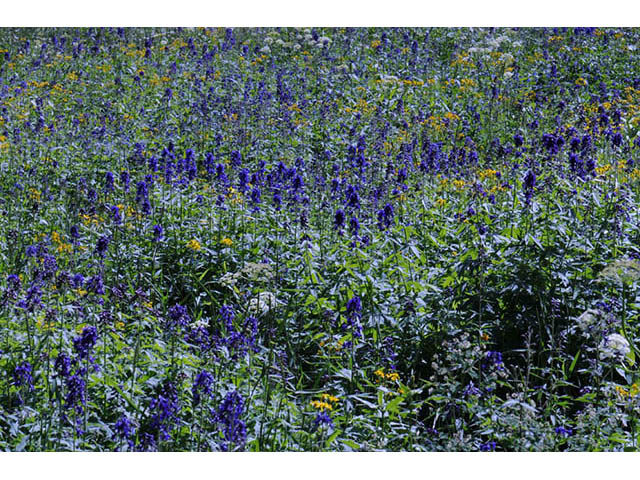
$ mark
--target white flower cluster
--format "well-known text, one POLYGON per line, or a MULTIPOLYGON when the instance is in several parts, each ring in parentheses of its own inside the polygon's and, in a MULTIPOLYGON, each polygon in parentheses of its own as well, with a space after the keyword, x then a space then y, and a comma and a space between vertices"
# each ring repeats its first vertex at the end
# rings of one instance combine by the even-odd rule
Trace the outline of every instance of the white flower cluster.
POLYGON ((327 36, 318 37, 317 40, 314 40, 310 29, 306 28, 308 29, 304 29, 302 34, 298 34, 296 38, 300 41, 303 41, 310 47, 322 48, 326 42, 327 46, 332 42, 331 38, 327 36))
POLYGON ((247 262, 241 271, 243 274, 251 280, 258 280, 267 281, 272 279, 274 275, 273 269, 271 264, 265 263, 247 262))
POLYGON ((242 275, 241 272, 228 272, 220 278, 220 283, 224 286, 228 287, 229 288, 233 288, 238 281, 240 280, 242 275))
POLYGON ((308 48, 315 48, 322 49, 325 45, 329 46, 332 42, 332 39, 327 36, 322 36, 314 40, 310 29, 301 30, 296 36, 296 42, 286 41, 279 37, 279 33, 276 31, 270 31, 264 39, 265 45, 260 49, 260 53, 269 54, 273 45, 283 48, 292 48, 296 51, 301 50, 305 44, 308 48))
POLYGON ((228 272, 220 278, 220 283, 229 288, 233 288, 240 280, 245 279, 249 281, 268 281, 273 278, 274 274, 271 264, 251 262, 247 262, 241 270, 236 272, 228 272))
POLYGON ((495 50, 499 49, 502 44, 505 43, 511 43, 511 39, 508 36, 504 35, 497 36, 499 37, 489 39, 487 42, 488 46, 492 49, 495 50))
POLYGON ((599 310, 592 309, 588 309, 578 317, 576 321, 579 328, 584 332, 588 331, 592 327, 593 327, 598 323, 601 313, 599 310))
MULTIPOLYGON (((509 44, 514 48, 518 48, 522 46, 522 42, 518 41, 513 41, 508 35, 501 35, 494 38, 487 38, 481 46, 473 46, 467 50, 469 54, 477 54, 482 55, 483 62, 492 60, 490 53, 498 51, 504 43, 509 44)), ((515 60, 514 56, 510 53, 503 53, 500 58, 506 67, 511 66, 515 60)), ((504 73, 507 78, 513 75, 513 72, 509 71, 504 73)))
POLYGON ((502 55, 501 59, 507 67, 511 66, 515 61, 515 59, 513 55, 509 53, 506 53, 502 55))
POLYGON ((615 333, 607 336, 602 342, 600 346, 600 359, 621 359, 631 352, 630 345, 626 338, 619 334, 615 333))
POLYGON ((322 48, 325 44, 328 46, 330 45, 331 41, 332 41, 330 37, 324 36, 320 37, 319 37, 315 45, 317 49, 318 48, 322 48))
POLYGON ((260 292, 257 297, 252 298, 249 303, 248 310, 250 314, 257 315, 263 315, 267 313, 272 309, 276 307, 277 301, 275 296, 273 293, 265 291, 266 292, 260 292))
POLYGON ((640 279, 640 263, 634 260, 628 259, 618 259, 603 269, 599 275, 599 279, 619 284, 624 283, 631 283, 640 279))
POLYGON ((198 320, 194 322, 193 322, 192 326, 196 328, 207 328, 209 324, 207 320, 201 319, 198 320))

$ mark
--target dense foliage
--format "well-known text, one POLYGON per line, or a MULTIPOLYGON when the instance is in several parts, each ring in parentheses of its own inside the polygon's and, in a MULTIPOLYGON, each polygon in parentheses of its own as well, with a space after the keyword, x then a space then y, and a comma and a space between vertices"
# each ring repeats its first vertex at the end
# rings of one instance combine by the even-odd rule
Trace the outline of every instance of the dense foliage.
POLYGON ((629 29, 220 29, 3 29, 0 36, 0 448, 7 450, 231 451, 498 450, 639 450, 640 384, 636 359, 640 345, 640 164, 640 33, 629 29))

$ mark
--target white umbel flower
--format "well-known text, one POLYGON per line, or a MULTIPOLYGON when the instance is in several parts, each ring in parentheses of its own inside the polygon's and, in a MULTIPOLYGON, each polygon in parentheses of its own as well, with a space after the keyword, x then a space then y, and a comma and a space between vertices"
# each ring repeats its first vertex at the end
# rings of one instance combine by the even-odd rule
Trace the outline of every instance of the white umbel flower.
POLYGON ((619 359, 623 358, 630 353, 630 345, 626 338, 619 334, 615 333, 607 336, 600 345, 600 355, 601 359, 605 359, 610 358, 619 359))
POLYGON ((256 281, 257 280, 268 281, 272 279, 274 275, 274 273, 271 265, 266 263, 247 262, 241 271, 243 275, 244 275, 250 280, 256 281))
POLYGON ((267 282, 275 276, 271 264, 263 263, 247 262, 241 270, 234 273, 228 272, 220 278, 219 282, 223 285, 229 288, 233 288, 236 284, 242 280, 245 280, 251 282, 267 282))
POLYGON ((220 283, 225 286, 229 288, 233 288, 240 279, 241 277, 241 273, 239 272, 234 273, 230 272, 228 272, 220 279, 220 283))
POLYGON ((578 317, 576 321, 578 326, 582 331, 586 331, 597 323, 600 315, 600 311, 593 309, 588 309, 578 317))
POLYGON ((640 279, 640 263, 635 260, 627 259, 618 259, 609 265, 600 272, 599 277, 602 280, 620 284, 632 283, 640 279))
POLYGON ((252 298, 249 303, 248 309, 250 314, 257 315, 263 315, 267 313, 272 309, 276 307, 277 300, 274 294, 270 292, 264 291, 266 292, 260 292, 257 297, 252 298))

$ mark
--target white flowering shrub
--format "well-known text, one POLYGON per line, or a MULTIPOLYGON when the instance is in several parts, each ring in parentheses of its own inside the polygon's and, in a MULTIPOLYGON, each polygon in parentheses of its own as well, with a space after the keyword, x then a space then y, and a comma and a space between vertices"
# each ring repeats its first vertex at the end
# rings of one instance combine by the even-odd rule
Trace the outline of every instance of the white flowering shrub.
POLYGON ((593 309, 587 309, 577 318, 576 323, 579 328, 582 332, 586 332, 598 325, 600 317, 602 315, 600 311, 593 309))
POLYGON ((277 302, 276 298, 273 293, 264 291, 266 292, 260 292, 257 297, 252 298, 249 302, 248 309, 249 313, 255 315, 264 315, 277 306, 277 302))
POLYGON ((626 338, 619 334, 614 333, 607 336, 602 342, 600 346, 600 359, 608 359, 621 360, 629 354, 631 350, 630 345, 626 338))

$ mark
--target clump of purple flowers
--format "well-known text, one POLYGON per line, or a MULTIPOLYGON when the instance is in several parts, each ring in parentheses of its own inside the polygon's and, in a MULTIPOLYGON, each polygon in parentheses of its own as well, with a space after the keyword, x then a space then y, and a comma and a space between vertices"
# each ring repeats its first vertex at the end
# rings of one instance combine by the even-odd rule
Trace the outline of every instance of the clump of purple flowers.
POLYGON ((477 396, 481 395, 481 390, 479 389, 475 386, 473 381, 470 381, 465 388, 463 392, 464 397, 473 396, 477 396))
POLYGON ((110 238, 106 235, 100 236, 96 244, 95 251, 99 256, 104 257, 106 253, 110 240, 110 238))
POLYGON ((525 176, 523 184, 523 190, 525 197, 525 201, 526 205, 529 205, 533 196, 536 183, 536 176, 533 170, 529 170, 525 176))
POLYGON ((0 306, 4 305, 10 300, 15 300, 18 296, 21 286, 21 280, 16 274, 12 274, 7 277, 7 286, 2 298, 0 301, 0 306))
POLYGON ((86 287, 88 291, 93 293, 97 295, 103 295, 105 292, 102 276, 99 274, 90 278, 86 283, 86 287))
POLYGON ((97 341, 97 331, 96 327, 92 326, 88 326, 84 328, 79 336, 73 339, 74 347, 78 355, 79 359, 84 359, 88 355, 90 351, 95 345, 97 341))
POLYGON ((22 386, 26 386, 28 390, 32 391, 34 390, 32 372, 32 365, 28 361, 24 361, 17 366, 14 370, 13 375, 13 384, 18 387, 22 386))
POLYGON ((388 202, 382 209, 378 211, 377 215, 378 219, 378 224, 380 231, 388 229, 391 225, 393 221, 394 215, 394 211, 393 206, 388 202))
POLYGON ((56 358, 54 362, 54 368, 58 376, 66 378, 70 375, 71 369, 71 364, 72 362, 70 357, 64 352, 60 352, 56 358))
POLYGON ((42 291, 38 283, 32 282, 28 289, 27 289, 25 298, 21 300, 17 303, 17 306, 29 312, 33 311, 41 306, 42 291))
POLYGON ((554 429, 554 430, 557 435, 567 437, 573 435, 573 430, 570 428, 566 428, 563 426, 559 426, 554 429))
POLYGON ((164 239, 164 231, 162 226, 157 224, 153 226, 153 236, 154 234, 153 241, 157 243, 161 241, 164 239))
POLYGON ((203 370, 197 374, 192 387, 193 402, 194 406, 200 405, 201 400, 201 395, 200 391, 207 395, 211 395, 211 386, 214 380, 212 374, 205 370, 203 370))
POLYGON ((172 382, 166 381, 160 388, 156 396, 151 399, 149 404, 149 408, 153 413, 146 426, 149 431, 145 432, 152 434, 154 438, 159 434, 164 441, 171 440, 171 433, 178 419, 178 415, 180 411, 180 406, 176 387, 172 382))
POLYGON ((360 297, 358 295, 354 295, 352 298, 347 301, 346 307, 346 311, 347 323, 352 330, 353 336, 356 338, 362 338, 363 332, 360 322, 362 309, 362 305, 360 297))
POLYGON ((383 360, 389 367, 392 371, 396 371, 396 363, 398 355, 396 351, 393 338, 390 336, 386 336, 383 341, 382 348, 383 360))
POLYGON ((314 428, 314 429, 318 429, 319 428, 323 425, 327 425, 329 427, 333 427, 333 422, 330 416, 325 412, 318 412, 313 422, 314 428))
POLYGON ((114 426, 114 437, 126 440, 129 447, 129 449, 133 449, 135 444, 132 438, 133 428, 131 422, 127 416, 124 413, 117 421, 114 426))
POLYGON ((219 314, 224 326, 224 330, 218 333, 214 340, 227 347, 232 359, 234 360, 247 354, 249 349, 256 350, 256 341, 258 330, 258 323, 256 318, 252 316, 247 316, 242 325, 238 325, 234 322, 236 317, 232 306, 224 305, 220 309, 219 314))
POLYGON ((504 366, 501 352, 493 351, 488 351, 484 360, 482 364, 482 369, 488 369, 493 366, 498 370, 503 370, 504 366))
POLYGON ((67 393, 65 399, 65 408, 68 409, 74 407, 76 412, 77 413, 81 413, 86 402, 86 384, 83 377, 86 372, 85 368, 80 370, 66 380, 67 393))
POLYGON ((336 229, 340 232, 344 226, 345 224, 345 220, 346 216, 344 210, 342 209, 338 209, 335 214, 334 221, 334 225, 336 229))
POLYGON ((238 449, 244 449, 246 438, 246 423, 240 418, 243 413, 244 407, 244 399, 236 390, 228 393, 220 405, 217 410, 211 410, 212 418, 214 422, 218 423, 224 438, 220 445, 221 450, 226 451, 232 450, 234 447, 238 449))
POLYGON ((177 329, 185 327, 192 321, 185 306, 177 304, 172 307, 168 310, 168 315, 165 321, 165 327, 168 331, 172 332, 177 329))
POLYGON ((480 451, 486 452, 489 451, 495 451, 496 447, 496 442, 494 441, 488 441, 490 442, 482 443, 480 446, 480 451))

